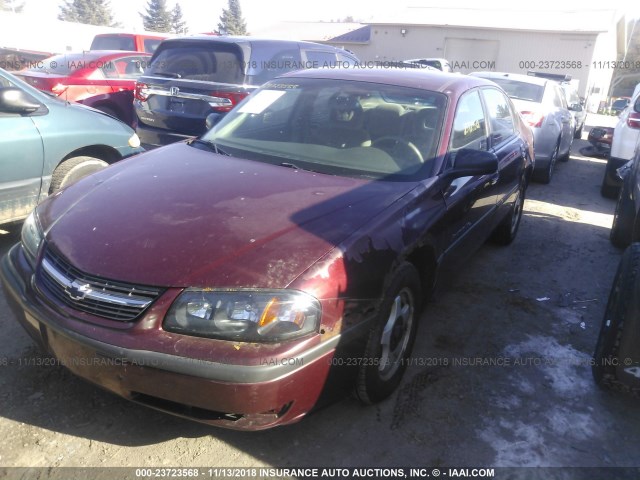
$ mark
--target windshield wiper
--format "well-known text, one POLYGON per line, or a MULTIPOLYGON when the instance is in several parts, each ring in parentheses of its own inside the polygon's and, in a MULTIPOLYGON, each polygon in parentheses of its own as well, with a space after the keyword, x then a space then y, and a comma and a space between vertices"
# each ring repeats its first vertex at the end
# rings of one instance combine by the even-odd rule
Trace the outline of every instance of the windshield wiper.
POLYGON ((209 150, 215 153, 220 155, 231 156, 230 154, 219 148, 217 144, 211 141, 205 140, 198 138, 194 138, 188 142, 189 146, 195 143, 206 146, 209 150))
POLYGON ((304 169, 292 163, 287 162, 283 162, 279 164, 281 165, 280 166, 286 167, 299 170, 304 170, 304 169))

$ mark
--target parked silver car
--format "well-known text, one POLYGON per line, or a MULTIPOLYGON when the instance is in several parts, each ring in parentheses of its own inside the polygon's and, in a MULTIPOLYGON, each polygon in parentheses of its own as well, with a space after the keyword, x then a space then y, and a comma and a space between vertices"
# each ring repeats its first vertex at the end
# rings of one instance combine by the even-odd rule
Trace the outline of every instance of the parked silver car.
POLYGON ((575 130, 575 121, 568 107, 566 98, 558 82, 548 79, 518 74, 491 72, 475 72, 470 75, 487 79, 492 81, 501 87, 513 101, 525 121, 531 126, 534 133, 535 162, 534 179, 543 183, 549 183, 552 177, 556 160, 567 161, 569 158, 575 130))

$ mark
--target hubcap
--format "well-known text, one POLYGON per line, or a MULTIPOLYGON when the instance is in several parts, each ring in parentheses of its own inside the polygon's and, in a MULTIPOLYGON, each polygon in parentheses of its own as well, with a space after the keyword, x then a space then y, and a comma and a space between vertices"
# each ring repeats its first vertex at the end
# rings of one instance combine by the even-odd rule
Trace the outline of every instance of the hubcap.
POLYGON ((414 305, 413 296, 410 290, 405 287, 398 293, 393 302, 389 317, 383 329, 380 342, 381 346, 381 354, 379 367, 380 379, 387 380, 393 376, 401 366, 403 357, 406 352, 410 337, 414 318, 414 305))

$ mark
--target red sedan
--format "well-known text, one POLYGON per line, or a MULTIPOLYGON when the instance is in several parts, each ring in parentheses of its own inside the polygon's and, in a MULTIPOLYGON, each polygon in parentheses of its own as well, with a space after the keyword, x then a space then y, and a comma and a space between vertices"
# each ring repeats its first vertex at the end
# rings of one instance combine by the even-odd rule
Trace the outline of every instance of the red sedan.
POLYGON ((133 401, 180 416, 235 429, 261 429, 297 421, 341 388, 355 391, 364 404, 382 401, 396 390, 409 363, 423 302, 444 270, 464 270, 466 260, 489 238, 505 246, 515 239, 522 215, 525 193, 533 167, 533 135, 503 91, 493 83, 479 78, 422 70, 350 70, 326 69, 297 72, 277 78, 255 91, 201 138, 170 145, 119 163, 78 182, 42 202, 24 224, 21 240, 0 263, 0 275, 8 302, 28 333, 75 374, 133 401))
POLYGON ((81 53, 74 53, 54 56, 40 62, 32 68, 20 71, 16 75, 38 89, 52 93, 65 100, 83 103, 119 118, 128 124, 132 123, 133 116, 132 101, 136 79, 142 74, 151 55, 144 52, 106 51, 90 51, 81 53))

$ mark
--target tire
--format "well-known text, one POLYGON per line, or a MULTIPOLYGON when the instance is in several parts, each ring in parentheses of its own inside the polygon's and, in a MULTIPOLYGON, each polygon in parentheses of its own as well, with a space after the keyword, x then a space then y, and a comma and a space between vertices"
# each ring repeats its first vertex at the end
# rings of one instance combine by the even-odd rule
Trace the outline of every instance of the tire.
POLYGON ((557 144, 550 158, 548 167, 543 171, 534 171, 534 178, 539 182, 545 184, 549 184, 553 175, 556 161, 558 156, 559 144, 557 144))
POLYGON ((575 130, 574 135, 574 139, 581 139, 583 131, 584 124, 579 127, 579 128, 575 130))
POLYGON ((618 197, 620 191, 620 187, 612 186, 608 185, 606 181, 606 172, 602 183, 600 192, 603 197, 611 199, 614 199, 618 197))
POLYGON ((625 182, 619 194, 615 209, 613 221, 610 233, 610 240, 613 245, 619 248, 625 248, 633 241, 633 233, 636 217, 635 205, 633 200, 630 196, 630 191, 629 182, 625 182))
POLYGON ((511 244, 517 235, 523 212, 523 208, 525 197, 525 190, 524 185, 521 184, 518 190, 518 195, 514 202, 510 212, 501 222, 492 233, 491 239, 494 243, 505 246, 511 244))
POLYGON ((96 158, 85 156, 71 158, 60 163, 54 171, 52 177, 49 193, 49 195, 60 189, 68 186, 86 176, 101 170, 109 165, 107 162, 96 158))
POLYGON ((572 146, 573 144, 573 138, 571 138, 571 142, 568 149, 567 153, 557 158, 562 162, 568 162, 570 158, 572 146))
POLYGON ((621 344, 627 340, 637 342, 638 338, 625 339, 623 335, 637 335, 640 316, 640 243, 633 243, 624 253, 620 261, 613 283, 593 356, 592 373, 595 381, 601 388, 614 388, 618 390, 630 390, 619 379, 617 365, 629 365, 619 361, 619 353, 621 344))
POLYGON ((392 394, 399 384, 405 371, 415 338, 420 310, 420 278, 415 268, 410 263, 404 263, 397 269, 388 285, 377 316, 368 338, 363 361, 359 368, 356 385, 356 395, 362 403, 369 404, 380 402, 392 394))

